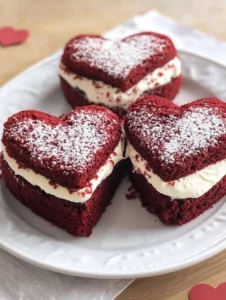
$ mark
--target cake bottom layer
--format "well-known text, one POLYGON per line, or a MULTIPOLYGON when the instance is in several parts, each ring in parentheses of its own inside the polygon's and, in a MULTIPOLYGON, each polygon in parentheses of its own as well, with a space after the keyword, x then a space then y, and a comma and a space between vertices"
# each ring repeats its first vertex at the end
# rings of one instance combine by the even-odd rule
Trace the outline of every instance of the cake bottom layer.
MULTIPOLYGON (((88 101, 85 93, 77 89, 72 88, 62 77, 60 77, 61 85, 64 95, 69 104, 74 108, 81 106, 84 106, 92 104, 97 104, 88 101)), ((144 94, 149 95, 155 95, 169 99, 169 100, 173 100, 178 92, 181 85, 182 77, 180 76, 175 78, 169 83, 149 91, 144 94)), ((121 117, 127 112, 125 110, 120 108, 115 108, 117 109, 111 109, 121 117)))
POLYGON ((191 221, 210 208, 222 198, 226 195, 226 175, 213 187, 206 193, 202 196, 198 198, 193 198, 177 200, 173 200, 169 197, 159 193, 146 179, 143 175, 133 172, 133 167, 129 159, 128 161, 128 174, 131 181, 135 189, 139 192, 142 205, 151 213, 157 215, 162 222, 167 225, 171 224, 174 225, 182 225, 191 221))
POLYGON ((21 177, 15 175, 14 171, 9 166, 6 161, 2 158, 2 172, 4 181, 6 186, 18 200, 26 206, 31 209, 31 211, 53 224, 65 230, 75 236, 88 236, 92 233, 92 229, 96 224, 105 210, 106 207, 109 203, 114 194, 116 189, 124 174, 124 161, 119 162, 115 167, 112 173, 97 187, 92 196, 86 203, 76 203, 57 198, 54 196, 47 194, 39 188, 33 186, 21 177))

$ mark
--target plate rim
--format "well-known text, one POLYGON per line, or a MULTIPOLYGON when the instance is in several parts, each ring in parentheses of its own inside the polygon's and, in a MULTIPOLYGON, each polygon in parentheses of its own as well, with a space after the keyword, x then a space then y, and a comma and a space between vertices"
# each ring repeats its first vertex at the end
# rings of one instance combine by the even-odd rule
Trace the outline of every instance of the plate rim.
MULTIPOLYGON (((83 272, 61 267, 52 265, 52 264, 46 261, 42 262, 41 259, 36 260, 32 257, 25 255, 27 254, 7 246, 0 239, 0 247, 4 250, 18 258, 29 263, 40 267, 46 269, 56 272, 71 275, 90 278, 111 279, 139 278, 143 277, 160 275, 169 273, 180 270, 192 266, 213 256, 226 249, 226 236, 222 241, 216 244, 193 258, 186 261, 177 265, 168 267, 163 270, 159 271, 148 269, 144 271, 138 270, 135 273, 128 269, 125 273, 121 271, 111 272, 111 275, 107 272, 104 273, 102 268, 102 272, 97 271, 91 272, 85 271, 83 272)), ((2 87, 0 90, 0 99, 2 94, 6 90, 19 79, 24 76, 25 76, 34 70, 41 67, 46 63, 50 61, 60 57, 62 50, 58 50, 58 51, 33 65, 12 79, 4 85, 2 87)), ((226 66, 209 58, 203 57, 201 55, 197 55, 188 51, 178 50, 178 53, 196 57, 197 58, 202 60, 206 60, 226 70, 226 66)))

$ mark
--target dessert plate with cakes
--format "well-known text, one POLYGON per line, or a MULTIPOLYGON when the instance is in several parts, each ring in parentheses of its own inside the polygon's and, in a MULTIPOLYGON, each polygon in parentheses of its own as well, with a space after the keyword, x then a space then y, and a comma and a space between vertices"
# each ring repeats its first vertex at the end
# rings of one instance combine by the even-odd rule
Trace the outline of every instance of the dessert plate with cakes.
POLYGON ((210 60, 175 49, 172 40, 164 35, 147 31, 136 34, 123 31, 116 42, 113 33, 104 37, 89 35, 76 36, 68 42, 65 48, 32 67, 5 85, 0 91, 0 132, 2 139, 1 149, 0 214, 0 247, 23 260, 47 269, 71 275, 98 278, 129 278, 150 276, 167 273, 193 265, 225 249, 226 237, 226 206, 225 202, 226 186, 226 111, 224 82, 226 68, 210 60))

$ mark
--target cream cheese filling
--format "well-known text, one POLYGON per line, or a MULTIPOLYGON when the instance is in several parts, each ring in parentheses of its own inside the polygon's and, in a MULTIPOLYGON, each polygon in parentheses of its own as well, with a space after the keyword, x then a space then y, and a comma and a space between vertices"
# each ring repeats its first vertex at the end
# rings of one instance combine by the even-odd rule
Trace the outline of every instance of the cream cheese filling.
POLYGON ((220 161, 214 164, 208 166, 201 170, 195 172, 195 173, 170 182, 163 181, 157 174, 154 174, 150 167, 147 168, 148 164, 134 148, 130 143, 127 147, 127 156, 130 158, 134 168, 134 172, 142 174, 146 179, 158 192, 162 194, 170 197, 176 200, 179 199, 196 198, 200 197, 210 190, 213 186, 217 184, 226 174, 226 159, 220 161))
POLYGON ((101 166, 95 176, 87 185, 87 186, 81 189, 70 191, 67 188, 60 185, 54 186, 50 184, 50 180, 44 176, 36 173, 32 169, 26 168, 20 168, 16 160, 8 155, 5 147, 3 144, 3 154, 4 158, 8 164, 15 174, 20 176, 32 185, 38 187, 48 194, 71 202, 82 203, 86 202, 91 198, 93 193, 102 181, 109 176, 112 172, 116 164, 123 159, 123 141, 120 140, 118 144, 103 166, 101 166))
POLYGON ((135 85, 125 92, 123 92, 119 89, 106 84, 100 81, 92 80, 78 75, 68 70, 66 66, 61 63, 59 69, 59 74, 72 88, 76 88, 80 90, 85 93, 88 101, 98 104, 103 104, 111 108, 118 107, 122 108, 126 110, 132 103, 144 93, 149 90, 162 86, 170 82, 174 78, 178 77, 181 73, 181 63, 177 56, 163 66, 156 69, 151 73, 147 75, 143 78, 135 85))

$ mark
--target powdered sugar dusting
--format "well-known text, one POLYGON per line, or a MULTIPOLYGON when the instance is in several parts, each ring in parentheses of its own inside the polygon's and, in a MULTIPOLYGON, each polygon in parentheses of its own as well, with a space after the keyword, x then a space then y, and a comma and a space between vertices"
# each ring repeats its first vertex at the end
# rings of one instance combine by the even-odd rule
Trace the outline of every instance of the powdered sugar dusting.
MULTIPOLYGON (((67 123, 53 126, 39 120, 28 119, 16 122, 12 126, 8 127, 5 136, 19 143, 20 147, 18 150, 18 154, 27 153, 31 157, 33 161, 39 161, 44 167, 47 163, 49 167, 56 167, 63 170, 63 174, 67 175, 67 172, 74 170, 78 173, 82 173, 83 171, 92 161, 97 152, 100 151, 109 140, 109 135, 106 131, 106 122, 102 121, 106 119, 106 113, 98 111, 98 113, 92 112, 92 114, 88 114, 81 111, 76 113, 76 117, 72 114, 67 120, 68 126, 67 123)), ((115 121, 113 119, 111 124, 109 121, 108 129, 115 125, 115 121)))
POLYGON ((219 137, 226 134, 226 123, 220 116, 218 108, 202 107, 192 107, 181 116, 179 118, 175 115, 165 116, 160 117, 156 114, 147 111, 147 109, 144 105, 139 111, 129 111, 128 118, 133 120, 129 126, 130 130, 139 130, 141 139, 143 146, 148 148, 153 156, 159 157, 160 161, 166 164, 176 163, 180 161, 184 161, 188 156, 198 154, 219 142, 219 137))
POLYGON ((132 69, 143 62, 148 58, 156 54, 160 54, 163 52, 164 48, 168 46, 169 41, 165 39, 151 35, 140 35, 129 38, 127 41, 117 43, 109 40, 105 40, 98 38, 85 37, 81 39, 76 39, 73 44, 73 57, 77 60, 81 62, 88 63, 91 67, 95 66, 99 69, 101 69, 110 75, 115 77, 119 76, 125 78, 129 74, 132 69))

